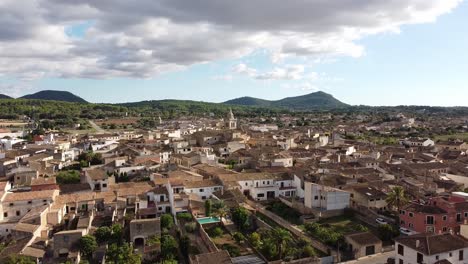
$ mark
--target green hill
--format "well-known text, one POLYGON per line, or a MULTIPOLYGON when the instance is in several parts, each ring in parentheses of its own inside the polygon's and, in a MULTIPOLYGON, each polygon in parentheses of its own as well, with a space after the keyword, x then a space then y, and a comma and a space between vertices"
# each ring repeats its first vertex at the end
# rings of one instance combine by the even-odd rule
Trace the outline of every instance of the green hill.
POLYGON ((13 98, 9 96, 4 94, 0 94, 0 99, 11 99, 13 98))
POLYGON ((238 105, 249 106, 258 106, 267 107, 271 106, 272 102, 272 101, 265 100, 252 97, 240 97, 242 98, 238 98, 234 99, 224 102, 224 104, 238 105))
POLYGON ((45 91, 40 91, 36 93, 23 96, 21 99, 30 99, 47 100, 62 101, 66 102, 83 103, 87 103, 87 101, 86 101, 80 97, 77 96, 72 93, 65 91, 47 90, 43 90, 45 91))
POLYGON ((296 110, 305 110, 321 108, 340 108, 350 106, 338 100, 331 95, 321 91, 319 92, 312 93, 305 95, 285 98, 280 100, 274 101, 265 100, 251 97, 243 97, 231 100, 224 102, 224 104, 236 105, 269 107, 286 108, 296 110))

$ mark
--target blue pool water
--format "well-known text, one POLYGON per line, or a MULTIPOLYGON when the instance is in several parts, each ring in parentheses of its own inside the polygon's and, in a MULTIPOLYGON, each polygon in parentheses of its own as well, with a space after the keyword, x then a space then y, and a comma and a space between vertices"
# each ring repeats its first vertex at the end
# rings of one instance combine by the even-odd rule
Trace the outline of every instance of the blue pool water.
POLYGON ((197 219, 198 222, 203 225, 204 224, 216 223, 220 222, 220 219, 217 217, 208 217, 204 218, 201 218, 197 219))

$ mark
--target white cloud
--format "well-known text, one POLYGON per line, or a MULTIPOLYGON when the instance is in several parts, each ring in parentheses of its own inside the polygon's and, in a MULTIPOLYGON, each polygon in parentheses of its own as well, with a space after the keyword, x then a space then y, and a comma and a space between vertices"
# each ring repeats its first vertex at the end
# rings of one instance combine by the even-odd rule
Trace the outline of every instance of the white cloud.
POLYGON ((304 91, 311 92, 316 92, 320 90, 319 88, 312 83, 310 82, 303 82, 301 83, 295 83, 291 84, 291 83, 281 85, 282 88, 287 89, 291 89, 304 91))
POLYGON ((260 72, 256 69, 249 67, 245 64, 242 63, 237 65, 233 68, 233 72, 238 74, 245 75, 257 80, 298 80, 304 78, 305 66, 300 64, 292 65, 287 65, 283 67, 276 67, 270 71, 260 72))
MULTIPOLYGON (((253 0, 247 1, 201 0, 197 1, 175 0, 141 0, 136 3, 128 0, 35 0, 1 0, 0 8, 0 75, 28 80, 52 76, 70 78, 112 78, 117 77, 150 78, 164 72, 179 70, 194 64, 210 62, 223 59, 241 58, 261 48, 270 52, 274 63, 282 62, 286 57, 348 56, 359 57, 366 51, 356 41, 368 35, 386 32, 398 32, 401 25, 431 22, 455 8, 463 0, 388 0, 384 1, 366 0, 307 0, 253 0), (67 33, 72 27, 88 21, 93 21, 83 37, 78 38, 70 37, 67 33)), ((276 68, 270 72, 258 73, 246 67, 244 73, 259 79, 302 79, 304 74, 300 69, 276 68)))

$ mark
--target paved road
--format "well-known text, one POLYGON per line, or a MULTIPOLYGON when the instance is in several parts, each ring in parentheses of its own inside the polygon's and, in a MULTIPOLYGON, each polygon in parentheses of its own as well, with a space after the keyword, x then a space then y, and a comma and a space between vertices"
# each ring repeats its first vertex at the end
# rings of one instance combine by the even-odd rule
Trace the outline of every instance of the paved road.
POLYGON ((95 129, 97 134, 105 134, 106 132, 106 131, 96 124, 94 121, 88 120, 88 121, 93 128, 95 129))
POLYGON ((344 262, 347 264, 386 264, 389 257, 393 257, 395 256, 395 252, 393 251, 389 252, 375 255, 368 257, 362 258, 358 260, 348 261, 350 262, 344 262))

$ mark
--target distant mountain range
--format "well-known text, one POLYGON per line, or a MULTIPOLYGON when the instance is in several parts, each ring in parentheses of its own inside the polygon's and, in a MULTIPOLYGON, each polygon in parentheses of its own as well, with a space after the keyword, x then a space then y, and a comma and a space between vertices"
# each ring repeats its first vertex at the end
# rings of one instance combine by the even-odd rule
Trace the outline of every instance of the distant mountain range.
POLYGON ((331 95, 324 92, 319 91, 319 92, 312 93, 305 95, 293 97, 288 97, 280 100, 272 101, 250 97, 243 97, 231 100, 224 102, 224 104, 237 105, 250 106, 269 107, 286 108, 296 110, 305 110, 317 108, 340 108, 350 106, 338 100, 331 95))
MULTIPOLYGON (((50 100, 68 102, 83 103, 87 103, 87 101, 80 97, 72 93, 67 91, 48 90, 44 90, 35 93, 26 95, 18 98, 19 99, 27 99, 46 100, 50 100)), ((0 99, 14 99, 14 98, 4 94, 0 94, 0 99)))
MULTIPOLYGON (((316 92, 305 95, 285 98, 280 100, 273 101, 250 97, 243 97, 227 101, 220 104, 227 105, 260 107, 265 108, 281 108, 293 110, 308 110, 321 108, 325 108, 329 109, 334 108, 341 108, 350 106, 338 100, 331 95, 324 92, 316 92)), ((17 99, 25 99, 48 100, 81 103, 87 103, 87 101, 80 97, 72 93, 66 91, 44 90, 36 93, 23 96, 17 99)), ((152 101, 148 101, 123 104, 117 104, 120 105, 130 105, 134 106, 143 105, 150 103, 167 102, 170 101, 173 105, 178 103, 186 105, 190 102, 193 104, 202 103, 200 102, 179 100, 154 100, 152 101)), ((12 97, 0 94, 0 99, 13 99, 12 97)), ((216 103, 203 103, 206 104, 221 105, 216 103)))
POLYGON ((27 95, 19 98, 23 99, 27 99, 48 100, 63 101, 67 102, 86 103, 87 103, 87 101, 80 97, 73 94, 73 93, 65 91, 47 90, 43 90, 45 91, 40 91, 36 93, 27 95))

